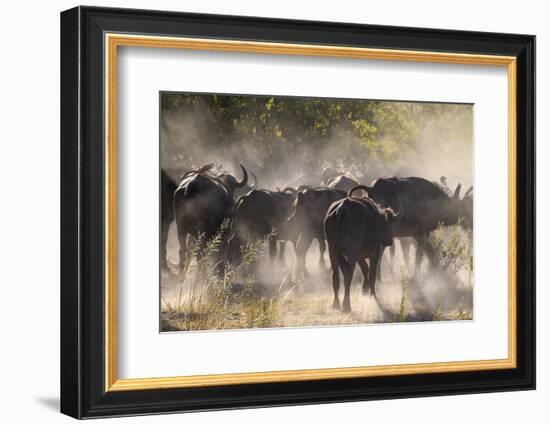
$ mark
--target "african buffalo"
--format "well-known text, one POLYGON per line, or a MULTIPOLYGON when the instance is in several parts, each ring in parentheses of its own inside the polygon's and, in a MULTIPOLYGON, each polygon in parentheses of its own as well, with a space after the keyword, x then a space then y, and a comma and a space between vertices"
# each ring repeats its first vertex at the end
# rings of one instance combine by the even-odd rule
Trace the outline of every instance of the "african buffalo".
POLYGON ((319 244, 320 254, 319 262, 320 266, 324 267, 324 254, 326 249, 324 229, 324 221, 325 215, 330 205, 334 202, 345 197, 347 192, 328 188, 324 188, 312 189, 308 188, 298 192, 292 206, 291 214, 287 220, 291 228, 299 232, 299 237, 295 247, 296 255, 296 259, 297 275, 307 275, 307 270, 305 264, 305 257, 313 239, 317 239, 319 244))
POLYGON ((381 209, 370 199, 366 197, 347 197, 332 204, 327 212, 324 224, 332 270, 332 281, 334 293, 333 308, 340 309, 339 292, 340 280, 339 271, 342 271, 344 278, 344 287, 343 312, 351 312, 350 295, 350 288, 356 262, 360 267, 363 274, 363 293, 369 293, 375 296, 376 272, 384 247, 392 244, 392 232, 391 227, 397 216, 392 209, 381 209), (366 259, 370 259, 370 268, 367 264, 366 259))
MULTIPOLYGON (((358 186, 348 191, 348 197, 358 190, 365 190, 370 198, 383 207, 389 207, 400 213, 399 218, 392 227, 393 237, 413 237, 421 250, 427 254, 433 264, 433 251, 429 238, 430 232, 436 229, 439 224, 448 225, 460 224, 467 229, 473 229, 473 200, 470 194, 474 188, 469 189, 463 198, 460 198, 461 184, 458 185, 453 195, 449 196, 442 186, 422 178, 416 177, 401 178, 391 177, 376 180, 372 186, 358 186)), ((417 255, 417 266, 421 256, 417 255)))
POLYGON ((225 174, 219 176, 213 175, 210 171, 214 164, 207 164, 199 169, 184 173, 183 178, 174 194, 173 203, 180 247, 180 268, 185 262, 187 236, 190 235, 196 238, 201 235, 204 243, 218 233, 223 220, 229 219, 233 211, 234 204, 233 193, 235 189, 243 187, 247 184, 248 176, 246 169, 241 165, 244 177, 239 182, 233 175, 225 174))
MULTIPOLYGON (((421 248, 417 244, 414 238, 410 237, 398 237, 400 243, 404 261, 408 268, 410 256, 411 247, 415 247, 415 263, 417 266, 421 263, 423 254, 424 254, 421 248)), ((442 188, 443 191, 449 196, 450 196, 454 193, 448 185, 447 178, 446 176, 441 176, 439 181, 433 181, 433 183, 442 188)), ((395 256, 396 250, 396 245, 395 242, 389 249, 390 259, 392 263, 395 256)), ((378 273, 380 273, 381 266, 378 270, 378 273)), ((469 192, 464 195, 469 196, 469 192)))
MULTIPOLYGON (((293 237, 287 230, 288 226, 286 222, 290 208, 294 200, 294 194, 292 190, 279 191, 263 190, 254 190, 240 197, 236 204, 231 226, 232 235, 235 239, 232 242, 235 249, 242 243, 247 243, 256 241, 268 237, 269 249, 269 256, 272 261, 275 257, 277 240, 288 240, 293 237)), ((237 255, 237 252, 231 252, 232 256, 237 255)))

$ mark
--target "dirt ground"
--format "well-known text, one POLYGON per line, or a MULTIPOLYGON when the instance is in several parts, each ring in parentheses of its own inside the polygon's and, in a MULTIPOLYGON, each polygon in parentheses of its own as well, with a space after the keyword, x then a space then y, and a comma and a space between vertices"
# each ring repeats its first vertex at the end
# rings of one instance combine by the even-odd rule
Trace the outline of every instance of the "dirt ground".
MULTIPOLYGON (((169 238, 168 259, 171 264, 171 272, 161 274, 161 331, 232 329, 262 327, 293 327, 349 325, 396 322, 410 322, 473 319, 473 284, 471 276, 464 269, 456 273, 431 271, 426 258, 417 273, 414 269, 414 249, 406 262, 398 241, 396 247, 396 255, 391 263, 387 251, 382 261, 382 275, 376 286, 377 297, 361 293, 362 276, 358 267, 355 271, 351 294, 352 313, 347 314, 332 307, 333 298, 330 265, 327 257, 324 268, 318 264, 318 247, 314 243, 308 252, 307 263, 310 274, 305 278, 296 279, 294 275, 294 253, 289 244, 285 258, 270 265, 264 254, 258 260, 258 271, 246 279, 234 278, 230 281, 210 283, 189 276, 184 282, 177 274, 177 244, 172 230, 169 238)), ((340 301, 343 297, 343 285, 340 286, 340 301)))

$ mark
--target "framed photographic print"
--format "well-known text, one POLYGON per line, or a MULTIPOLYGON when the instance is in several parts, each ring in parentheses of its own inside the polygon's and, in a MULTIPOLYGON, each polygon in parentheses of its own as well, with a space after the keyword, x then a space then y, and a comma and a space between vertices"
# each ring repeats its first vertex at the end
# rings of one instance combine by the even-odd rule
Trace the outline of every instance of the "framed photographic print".
POLYGON ((535 388, 535 267, 534 36, 86 7, 78 7, 61 13, 61 188, 62 192, 61 367, 61 412, 79 418, 530 389, 535 388))

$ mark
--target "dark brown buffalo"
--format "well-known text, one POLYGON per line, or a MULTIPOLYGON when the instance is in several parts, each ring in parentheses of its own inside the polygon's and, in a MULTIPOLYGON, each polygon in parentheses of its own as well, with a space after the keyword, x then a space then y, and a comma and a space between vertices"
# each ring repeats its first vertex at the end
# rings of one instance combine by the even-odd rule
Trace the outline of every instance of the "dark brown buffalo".
POLYGON ((161 224, 160 257, 161 267, 166 270, 168 269, 166 257, 166 246, 168 235, 169 227, 174 219, 173 197, 177 187, 176 183, 172 179, 165 171, 161 169, 160 187, 161 209, 160 213, 161 217, 161 224))
POLYGON ((288 230, 288 226, 286 222, 295 194, 290 190, 281 191, 261 190, 254 190, 240 197, 236 204, 231 226, 231 229, 233 238, 231 242, 232 250, 231 254, 234 260, 238 254, 235 250, 239 248, 244 243, 254 242, 268 237, 270 261, 276 257, 277 240, 292 240, 293 236, 288 230))
POLYGON ((218 176, 214 175, 209 171, 213 168, 213 164, 207 164, 199 169, 184 173, 183 178, 174 194, 174 210, 180 247, 180 266, 184 264, 185 259, 188 234, 195 238, 201 236, 204 243, 219 232, 222 223, 230 218, 234 208, 233 193, 235 189, 243 187, 247 184, 248 176, 246 169, 241 165, 243 177, 239 182, 233 175, 225 174, 218 176))
MULTIPOLYGON (((389 207, 399 212, 399 218, 392 227, 393 237, 413 237, 422 251, 426 253, 433 263, 433 250, 429 240, 429 233, 437 228, 440 223, 444 225, 452 225, 460 223, 465 229, 473 229, 473 199, 470 195, 473 189, 469 189, 463 198, 460 198, 461 184, 458 185, 453 195, 449 196, 443 187, 435 183, 419 177, 398 178, 397 177, 379 179, 371 186, 358 186, 350 190, 348 194, 350 197, 356 190, 365 190, 370 198, 383 207, 389 207)), ((421 257, 417 256, 417 263, 421 257)))
POLYGON ((297 192, 292 208, 290 217, 287 220, 291 229, 295 229, 295 232, 299 234, 295 249, 296 253, 296 261, 297 275, 307 275, 307 270, 305 264, 305 258, 313 239, 318 240, 320 252, 319 262, 320 266, 324 268, 324 254, 326 249, 324 227, 324 221, 326 213, 332 203, 346 196, 346 192, 340 190, 325 188, 314 189, 308 188, 297 192))
POLYGON ((396 214, 390 209, 380 209, 373 201, 366 197, 348 197, 333 203, 328 210, 324 224, 332 270, 332 281, 334 293, 333 307, 340 309, 339 292, 340 280, 339 271, 342 271, 344 278, 344 287, 343 312, 351 312, 350 293, 351 284, 356 262, 360 267, 363 274, 363 293, 369 293, 375 296, 376 272, 384 247, 392 244, 392 236, 391 225, 396 221, 396 214), (370 259, 370 268, 365 260, 370 259))
MULTIPOLYGON (((414 238, 410 237, 398 237, 400 243, 404 261, 407 267, 409 267, 409 264, 411 248, 414 247, 415 249, 415 261, 416 269, 418 269, 423 257, 424 253, 420 247, 417 244, 414 238)), ((445 193, 449 196, 453 195, 453 191, 451 189, 448 185, 447 178, 446 176, 441 176, 439 181, 433 181, 433 183, 442 188, 445 193)), ((394 244, 389 248, 390 260, 392 263, 395 256, 396 250, 396 245, 394 240, 394 244)), ((379 275, 380 273, 381 266, 378 270, 379 275)), ((470 192, 465 194, 465 196, 468 196, 470 192)), ((470 187, 470 191, 473 189, 470 187)))

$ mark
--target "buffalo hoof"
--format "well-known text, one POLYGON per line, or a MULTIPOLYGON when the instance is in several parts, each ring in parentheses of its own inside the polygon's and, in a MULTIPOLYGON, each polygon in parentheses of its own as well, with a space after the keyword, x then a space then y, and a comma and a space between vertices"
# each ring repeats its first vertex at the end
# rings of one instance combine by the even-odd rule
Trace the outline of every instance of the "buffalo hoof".
POLYGON ((370 295, 371 293, 371 291, 369 287, 362 286, 362 291, 363 295, 370 295))
POLYGON ((332 305, 333 309, 338 310, 340 310, 340 304, 339 300, 334 300, 332 305))
POLYGON ((343 309, 342 308, 343 313, 351 313, 351 306, 349 305, 344 304, 343 309))

